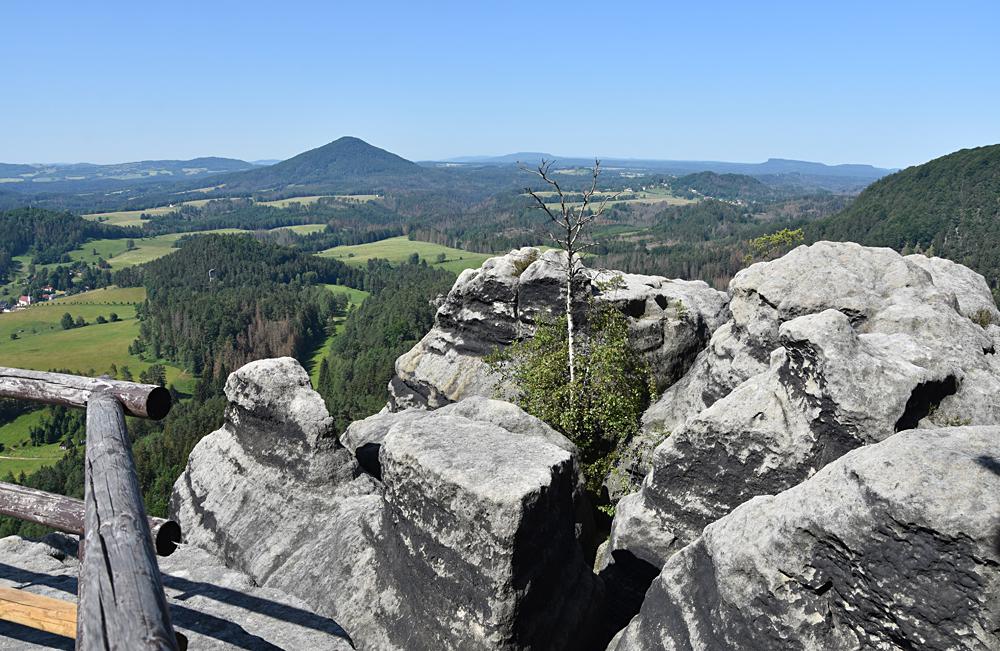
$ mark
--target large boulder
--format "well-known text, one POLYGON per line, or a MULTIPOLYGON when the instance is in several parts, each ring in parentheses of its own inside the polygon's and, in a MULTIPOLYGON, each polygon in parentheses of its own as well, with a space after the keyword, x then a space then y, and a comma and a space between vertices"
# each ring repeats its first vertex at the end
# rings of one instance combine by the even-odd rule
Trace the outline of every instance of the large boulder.
POLYGON ((360 469, 351 453, 337 444, 322 398, 310 388, 308 375, 293 358, 253 361, 229 376, 225 389, 229 402, 223 427, 203 438, 192 451, 186 468, 175 484, 170 506, 171 516, 180 523, 187 543, 203 548, 248 575, 260 585, 280 589, 308 602, 316 612, 334 618, 371 649, 390 642, 375 613, 378 596, 373 594, 377 564, 370 539, 381 530, 383 502, 380 483, 360 469))
MULTIPOLYGON (((312 612, 304 602, 277 589, 257 586, 244 574, 225 567, 219 559, 196 547, 182 546, 170 556, 158 559, 173 627, 186 637, 190 648, 212 650, 261 649, 328 649, 332 651, 347 651, 354 648, 349 637, 336 621, 312 612)), ((31 593, 76 602, 79 567, 76 538, 60 534, 51 534, 40 541, 28 541, 15 536, 0 539, 0 585, 17 588, 31 593)), ((73 648, 72 640, 0 620, 0 650, 73 648)))
POLYGON ((359 649, 577 648, 601 594, 598 582, 583 560, 574 525, 574 499, 578 484, 574 447, 512 405, 485 400, 416 418, 394 413, 395 422, 368 422, 357 438, 344 436, 353 451, 340 446, 332 436, 322 399, 308 387, 308 377, 296 362, 287 359, 254 361, 231 375, 225 388, 229 403, 224 426, 198 443, 174 489, 170 507, 189 541, 219 556, 259 584, 295 595, 317 612, 341 622, 359 649), (354 457, 365 447, 377 456, 377 472, 366 472, 354 457))
MULTIPOLYGON (((472 396, 491 396, 505 392, 482 359, 498 348, 533 334, 538 319, 565 312, 564 255, 554 250, 543 252, 529 246, 486 261, 479 269, 464 270, 436 313, 435 326, 416 346, 398 359, 390 386, 390 409, 399 410, 411 407, 435 408, 472 396)), ((632 342, 650 362, 662 387, 671 384, 684 373, 713 332, 727 317, 726 295, 699 281, 669 280, 665 278, 582 268, 574 292, 574 312, 581 311, 589 298, 612 304, 629 316, 632 342)))
POLYGON ((605 564, 623 556, 636 557, 659 568, 672 554, 696 538, 704 527, 755 495, 774 494, 798 484, 851 449, 883 440, 895 432, 916 427, 1000 423, 1000 366, 991 332, 970 315, 986 308, 990 293, 983 279, 961 266, 905 257, 888 249, 866 248, 855 244, 823 242, 798 248, 777 261, 755 264, 737 274, 731 284, 731 320, 718 330, 689 373, 644 414, 644 433, 661 440, 640 490, 619 502, 605 564))
POLYGON ((908 431, 846 454, 803 483, 777 495, 755 497, 703 530, 701 535, 669 559, 647 594, 640 613, 608 648, 617 651, 756 649, 812 650, 897 649, 942 650, 1000 649, 1000 427, 960 427, 908 431))
POLYGON ((573 502, 577 484, 576 465, 572 454, 537 437, 516 434, 492 424, 459 416, 437 415, 389 430, 381 450, 386 505, 385 539, 379 552, 383 559, 380 575, 384 583, 398 587, 402 598, 390 616, 392 629, 409 633, 398 641, 406 648, 436 649, 457 648, 482 649, 579 649, 597 634, 595 611, 600 594, 596 579, 585 562, 575 535, 573 502))

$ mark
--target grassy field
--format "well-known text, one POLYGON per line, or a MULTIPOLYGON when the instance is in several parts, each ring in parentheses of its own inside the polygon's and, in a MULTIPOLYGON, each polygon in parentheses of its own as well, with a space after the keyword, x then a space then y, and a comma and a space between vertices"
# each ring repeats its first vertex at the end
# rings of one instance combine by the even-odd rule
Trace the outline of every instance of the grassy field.
MULTIPOLYGON (((128 353, 129 344, 138 336, 139 326, 135 305, 145 299, 145 289, 112 287, 92 291, 36 305, 25 310, 0 314, 0 363, 6 366, 38 370, 67 369, 77 373, 98 375, 107 372, 113 363, 120 371, 126 365, 135 377, 154 363, 128 353), (75 318, 80 315, 90 324, 83 327, 63 330, 60 324, 61 316, 68 311, 75 318), (96 319, 99 314, 107 318, 114 311, 122 320, 113 323, 97 324, 96 319), (16 334, 18 339, 11 339, 11 334, 16 334)), ((27 438, 30 427, 36 423, 42 412, 34 412, 0 427, 0 441, 6 448, 0 455, 0 477, 9 472, 31 472, 44 465, 53 463, 63 455, 57 445, 11 449, 27 438)), ((168 383, 174 384, 179 391, 189 393, 194 389, 194 378, 179 368, 164 363, 168 383)))
POLYGON ((283 229, 292 231, 299 234, 307 234, 321 232, 326 228, 326 224, 301 224, 299 225, 295 225, 284 227, 280 227, 272 230, 281 230, 283 229))
POLYGON ((29 474, 46 465, 52 465, 62 457, 63 453, 58 444, 52 444, 37 446, 30 446, 30 429, 38 424, 44 411, 39 410, 21 416, 12 422, 0 427, 0 443, 5 447, 0 453, 0 478, 5 477, 8 472, 16 476, 22 472, 29 474))
POLYGON ((363 265, 371 258, 382 258, 394 263, 405 262, 411 254, 416 253, 430 265, 448 270, 456 275, 466 268, 476 268, 493 255, 470 252, 441 245, 409 239, 404 236, 400 236, 366 244, 334 247, 317 254, 326 257, 332 257, 353 265, 363 265), (444 262, 438 262, 437 258, 442 252, 445 256, 444 262))
POLYGON ((209 200, 203 199, 186 201, 171 205, 137 210, 84 214, 83 218, 94 221, 101 221, 110 225, 123 226, 140 226, 146 221, 140 218, 142 214, 153 216, 162 215, 177 211, 180 205, 191 205, 197 207, 205 205, 209 200))
MULTIPOLYGON (((135 377, 153 363, 128 353, 128 346, 138 335, 139 324, 136 318, 135 304, 145 299, 145 290, 141 288, 106 288, 83 293, 70 297, 39 304, 25 310, 0 314, 0 359, 5 366, 42 370, 61 368, 83 373, 93 370, 97 375, 106 372, 112 363, 119 367, 128 366, 135 377), (68 312, 74 319, 81 315, 89 325, 64 331, 60 324, 62 315, 68 312), (114 311, 121 320, 114 323, 97 324, 96 319, 99 314, 107 318, 114 311), (18 339, 11 339, 11 334, 16 334, 18 339)), ((185 392, 193 389, 193 378, 180 369, 167 365, 167 380, 185 392)))
MULTIPOLYGON (((306 369, 309 373, 314 388, 318 386, 319 367, 322 361, 328 354, 331 346, 336 337, 343 329, 344 318, 340 318, 337 323, 335 332, 328 336, 322 345, 318 347, 306 364, 306 369)), ((368 295, 367 292, 341 285, 327 284, 326 287, 333 293, 346 293, 352 306, 360 305, 368 295)))
MULTIPOLYGON (((198 199, 181 202, 176 204, 139 210, 119 211, 86 214, 81 217, 94 221, 101 221, 110 225, 123 226, 140 226, 146 221, 141 218, 143 214, 154 216, 167 214, 177 211, 180 205, 191 205, 197 207, 205 205, 210 199, 198 199)), ((378 195, 368 194, 364 195, 314 195, 258 202, 262 205, 274 206, 280 208, 285 208, 294 203, 306 206, 313 204, 324 198, 332 197, 345 202, 364 202, 379 199, 378 195)), ((206 188, 201 191, 210 191, 217 188, 206 188)))

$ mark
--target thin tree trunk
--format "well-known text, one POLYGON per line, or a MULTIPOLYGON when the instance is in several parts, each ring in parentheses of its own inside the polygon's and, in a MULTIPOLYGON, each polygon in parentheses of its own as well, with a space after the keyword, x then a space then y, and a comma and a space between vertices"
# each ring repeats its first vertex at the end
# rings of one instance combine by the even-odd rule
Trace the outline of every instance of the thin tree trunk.
POLYGON ((568 361, 569 373, 571 385, 575 380, 575 356, 574 333, 574 322, 572 310, 572 284, 573 279, 572 275, 568 275, 566 286, 566 305, 567 327, 568 351, 568 361))

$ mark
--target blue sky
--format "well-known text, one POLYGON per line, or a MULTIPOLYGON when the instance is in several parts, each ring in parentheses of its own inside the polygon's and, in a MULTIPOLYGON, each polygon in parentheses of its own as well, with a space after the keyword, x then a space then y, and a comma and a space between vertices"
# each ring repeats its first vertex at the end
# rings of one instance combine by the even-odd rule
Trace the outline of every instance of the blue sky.
POLYGON ((344 135, 355 135, 413 160, 532 150, 558 154, 750 161, 778 157, 905 167, 960 148, 1000 142, 1000 2, 673 3, 669 2, 351 2, 29 2, 13 0, 0 8, 0 162, 98 162, 219 155, 249 159, 284 158, 344 135))

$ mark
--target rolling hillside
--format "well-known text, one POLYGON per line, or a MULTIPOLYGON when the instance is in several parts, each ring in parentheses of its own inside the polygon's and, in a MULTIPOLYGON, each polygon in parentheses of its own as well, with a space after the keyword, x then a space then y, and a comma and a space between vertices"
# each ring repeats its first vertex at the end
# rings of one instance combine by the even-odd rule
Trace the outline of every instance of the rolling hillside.
POLYGON ((977 270, 985 276, 996 297, 1000 292, 1000 160, 1000 144, 958 151, 918 166, 911 167, 879 180, 868 188, 844 211, 812 224, 807 231, 811 239, 850 240, 869 245, 886 246, 903 251, 921 251, 948 258, 977 270))

